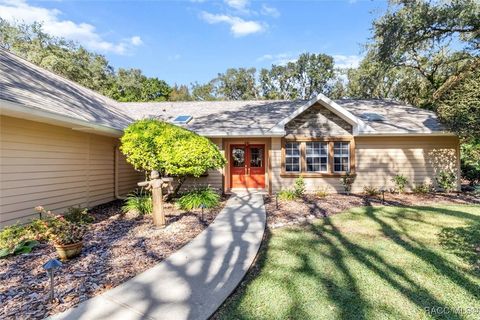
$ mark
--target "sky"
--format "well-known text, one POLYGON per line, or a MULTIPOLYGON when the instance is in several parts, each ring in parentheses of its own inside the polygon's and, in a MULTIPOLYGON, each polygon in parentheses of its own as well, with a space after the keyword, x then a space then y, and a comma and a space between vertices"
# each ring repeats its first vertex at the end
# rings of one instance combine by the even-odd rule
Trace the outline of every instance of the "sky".
POLYGON ((386 1, 349 0, 343 1, 322 1, 304 0, 300 1, 198 0, 172 1, 86 1, 58 0, 54 1, 0 0, 0 17, 12 21, 30 23, 38 21, 43 23, 45 31, 53 35, 76 41, 90 50, 104 54, 115 68, 139 68, 148 76, 154 76, 173 84, 203 83, 210 80, 228 68, 249 67, 261 68, 294 60, 303 52, 324 53, 334 56, 337 66, 356 66, 364 53, 363 46, 371 35, 371 22, 382 15, 388 6, 386 1))

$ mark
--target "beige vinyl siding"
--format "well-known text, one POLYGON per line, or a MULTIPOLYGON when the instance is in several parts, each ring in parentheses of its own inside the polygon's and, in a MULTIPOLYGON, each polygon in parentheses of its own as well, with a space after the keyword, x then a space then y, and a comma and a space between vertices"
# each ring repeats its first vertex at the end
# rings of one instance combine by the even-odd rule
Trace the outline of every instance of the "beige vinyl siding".
MULTIPOLYGON (((0 226, 35 217, 34 207, 40 205, 54 211, 61 212, 70 206, 79 205, 89 207, 114 200, 114 151, 119 139, 75 131, 67 128, 10 117, 0 116, 0 226)), ((125 167, 120 175, 119 188, 124 194, 127 189, 133 189, 132 180, 138 173, 125 167)))
POLYGON ((431 183, 436 185, 436 175, 442 170, 454 170, 459 177, 459 141, 457 137, 449 136, 421 136, 417 137, 358 137, 355 139, 356 143, 356 168, 357 176, 352 189, 355 192, 361 192, 364 186, 369 185, 377 187, 385 187, 389 188, 395 186, 391 180, 396 174, 401 174, 407 177, 409 181, 409 191, 415 185, 423 183, 431 183))
POLYGON ((118 164, 118 192, 119 196, 124 196, 130 193, 137 188, 137 183, 141 181, 145 180, 145 173, 140 171, 135 171, 131 165, 125 161, 125 157, 117 148, 118 164))
MULTIPOLYGON (((425 137, 355 137, 355 148, 356 178, 351 191, 360 193, 366 185, 389 188, 395 186, 390 180, 397 174, 403 174, 410 180, 409 191, 415 184, 426 183, 436 184, 435 177, 441 170, 450 169, 456 171, 459 177, 459 141, 457 137, 449 136, 427 136, 425 137)), ((272 164, 272 191, 276 192, 294 185, 295 178, 281 177, 281 138, 272 138, 271 160, 272 164)), ((305 177, 307 191, 314 191, 321 187, 328 187, 331 191, 344 192, 339 177, 305 177)))
MULTIPOLYGON (((188 178, 184 183, 181 190, 187 190, 194 187, 201 186, 209 186, 221 192, 223 189, 224 170, 222 167, 221 169, 211 170, 208 171, 208 175, 202 177, 196 178, 188 178)), ((218 147, 222 154, 224 154, 223 140, 220 138, 212 138, 211 141, 218 147)))

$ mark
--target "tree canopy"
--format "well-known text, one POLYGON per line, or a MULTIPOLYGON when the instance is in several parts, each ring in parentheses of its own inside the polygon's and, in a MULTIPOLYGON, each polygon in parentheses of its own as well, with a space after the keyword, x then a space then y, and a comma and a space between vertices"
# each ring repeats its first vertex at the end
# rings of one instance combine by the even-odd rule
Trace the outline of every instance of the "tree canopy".
POLYGON ((161 101, 168 100, 171 89, 166 82, 154 77, 147 77, 138 69, 120 69, 116 71, 109 63, 105 56, 91 52, 74 42, 58 37, 54 37, 44 32, 40 23, 26 24, 11 24, 0 17, 0 47, 8 50, 39 66, 49 70, 66 78, 119 101, 127 102, 134 101, 161 101))
POLYGON ((348 84, 347 95, 354 98, 391 98, 409 103, 419 107, 435 110, 444 123, 452 130, 467 139, 478 138, 478 116, 480 109, 475 100, 480 64, 480 2, 472 0, 433 1, 407 0, 391 1, 388 12, 373 23, 373 39, 367 46, 367 52, 359 67, 348 72, 348 84))
POLYGON ((133 123, 126 128, 122 137, 120 149, 125 156, 127 160, 135 169, 147 171, 158 170, 162 175, 175 176, 190 176, 198 177, 207 172, 207 170, 220 168, 225 165, 226 160, 219 150, 217 146, 208 139, 181 127, 165 122, 151 120, 141 120, 133 123))

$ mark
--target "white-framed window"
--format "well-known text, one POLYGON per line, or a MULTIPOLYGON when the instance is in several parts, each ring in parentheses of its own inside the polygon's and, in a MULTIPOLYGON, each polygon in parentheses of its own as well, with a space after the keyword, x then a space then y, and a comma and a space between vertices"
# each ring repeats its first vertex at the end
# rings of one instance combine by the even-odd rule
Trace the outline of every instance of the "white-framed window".
POLYGON ((324 142, 306 142, 306 172, 328 172, 328 143, 324 142))
POLYGON ((285 171, 288 172, 300 172, 300 143, 296 142, 287 142, 285 145, 285 171))
POLYGON ((350 163, 349 164, 350 152, 350 146, 349 142, 334 142, 334 158, 333 160, 334 172, 345 172, 349 171, 350 163))

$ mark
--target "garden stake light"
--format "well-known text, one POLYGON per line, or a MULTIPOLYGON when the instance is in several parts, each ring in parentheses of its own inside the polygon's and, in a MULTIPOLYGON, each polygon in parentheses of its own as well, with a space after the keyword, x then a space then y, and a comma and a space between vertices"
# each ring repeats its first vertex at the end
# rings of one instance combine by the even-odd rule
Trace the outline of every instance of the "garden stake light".
POLYGON ((386 189, 387 188, 383 187, 380 189, 380 191, 382 194, 382 204, 386 203, 385 202, 385 197, 384 197, 386 189))
POLYGON ((202 203, 200 206, 201 210, 201 221, 204 222, 204 209, 206 206, 206 205, 202 203))
POLYGON ((278 200, 279 195, 280 194, 276 193, 275 202, 276 200, 275 204, 276 202, 276 209, 279 209, 278 200))
POLYGON ((50 279, 50 301, 54 301, 54 270, 62 266, 62 263, 56 259, 51 259, 43 265, 43 267, 47 272, 50 279))

